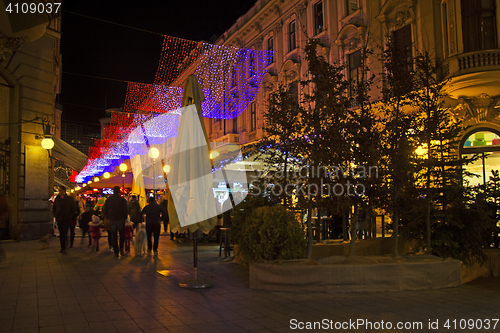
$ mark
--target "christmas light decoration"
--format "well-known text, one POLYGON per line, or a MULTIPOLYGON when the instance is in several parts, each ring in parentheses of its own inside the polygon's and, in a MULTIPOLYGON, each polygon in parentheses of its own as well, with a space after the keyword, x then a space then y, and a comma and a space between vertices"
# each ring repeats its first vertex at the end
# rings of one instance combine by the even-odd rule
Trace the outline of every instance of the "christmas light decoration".
POLYGON ((173 37, 165 36, 162 53, 154 84, 150 85, 139 83, 128 83, 125 110, 131 112, 167 112, 179 108, 181 104, 183 86, 188 75, 196 75, 205 97, 205 101, 201 103, 203 117, 223 119, 231 119, 241 114, 254 99, 265 74, 265 69, 272 56, 272 52, 243 49, 227 46, 214 45, 202 42, 197 43, 173 37))
POLYGON ((265 68, 272 57, 272 52, 244 49, 228 46, 213 45, 203 42, 195 42, 165 35, 158 69, 153 84, 128 82, 125 101, 124 112, 112 112, 110 124, 104 127, 101 139, 95 141, 94 147, 90 147, 88 163, 74 179, 79 183, 83 183, 104 172, 114 172, 116 167, 125 159, 147 154, 151 145, 162 145, 170 138, 176 137, 181 115, 180 110, 184 86, 187 76, 192 74, 197 76, 205 98, 201 105, 203 117, 231 120, 241 114, 254 99, 266 72, 265 68))

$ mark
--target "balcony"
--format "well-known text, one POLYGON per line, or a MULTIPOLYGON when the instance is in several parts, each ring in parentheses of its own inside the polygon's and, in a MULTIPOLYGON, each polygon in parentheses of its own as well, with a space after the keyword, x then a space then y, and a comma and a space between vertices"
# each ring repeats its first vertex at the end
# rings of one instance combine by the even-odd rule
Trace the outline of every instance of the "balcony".
POLYGON ((240 135, 238 134, 227 134, 223 136, 214 140, 214 144, 212 148, 215 148, 223 146, 230 143, 235 144, 239 144, 240 142, 240 135))
POLYGON ((496 70, 500 69, 500 50, 496 49, 497 50, 491 50, 479 51, 457 55, 447 59, 444 66, 444 74, 446 78, 452 77, 479 71, 496 70))
POLYGON ((500 49, 495 49, 491 50, 485 50, 461 54, 450 57, 445 61, 443 68, 443 75, 445 79, 451 79, 446 88, 446 92, 454 99, 464 96, 476 96, 480 94, 486 94, 490 96, 498 95, 500 87, 500 49))

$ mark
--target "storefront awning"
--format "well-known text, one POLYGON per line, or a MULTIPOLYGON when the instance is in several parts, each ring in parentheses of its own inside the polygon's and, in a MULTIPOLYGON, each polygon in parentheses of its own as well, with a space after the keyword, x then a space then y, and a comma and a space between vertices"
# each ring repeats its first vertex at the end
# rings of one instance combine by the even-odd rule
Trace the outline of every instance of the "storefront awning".
POLYGON ((57 177, 54 177, 54 182, 57 186, 62 185, 64 186, 69 190, 74 188, 74 185, 72 185, 68 182, 66 182, 62 180, 57 177))
POLYGON ((52 149, 52 156, 65 164, 70 167, 80 172, 82 168, 86 165, 87 161, 87 156, 75 148, 64 141, 57 137, 53 136, 54 146, 52 149))

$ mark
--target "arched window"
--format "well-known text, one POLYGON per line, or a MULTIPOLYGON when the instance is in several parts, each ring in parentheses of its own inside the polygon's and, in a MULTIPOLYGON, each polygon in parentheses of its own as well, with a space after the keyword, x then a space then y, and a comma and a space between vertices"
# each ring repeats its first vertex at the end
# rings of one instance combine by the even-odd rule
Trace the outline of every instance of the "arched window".
POLYGON ((481 185, 488 181, 491 174, 491 170, 500 170, 500 132, 492 129, 485 129, 477 129, 473 132, 469 132, 462 140, 460 151, 462 156, 471 157, 476 154, 481 157, 469 165, 464 166, 465 171, 471 172, 479 177, 469 177, 465 176, 464 180, 468 181, 471 185, 481 185))

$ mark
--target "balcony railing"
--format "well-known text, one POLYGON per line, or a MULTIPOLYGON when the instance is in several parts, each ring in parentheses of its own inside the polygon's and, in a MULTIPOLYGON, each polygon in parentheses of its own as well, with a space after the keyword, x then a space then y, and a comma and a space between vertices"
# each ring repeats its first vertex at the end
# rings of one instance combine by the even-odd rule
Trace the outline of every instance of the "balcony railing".
POLYGON ((443 73, 446 78, 462 75, 475 72, 491 70, 500 69, 500 50, 482 50, 484 51, 479 51, 462 54, 451 57, 447 59, 444 65, 444 71, 443 73))
POLYGON ((214 147, 218 147, 226 145, 230 143, 240 144, 240 135, 238 134, 234 134, 230 133, 232 134, 227 134, 221 137, 214 140, 214 147))

